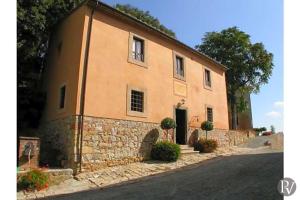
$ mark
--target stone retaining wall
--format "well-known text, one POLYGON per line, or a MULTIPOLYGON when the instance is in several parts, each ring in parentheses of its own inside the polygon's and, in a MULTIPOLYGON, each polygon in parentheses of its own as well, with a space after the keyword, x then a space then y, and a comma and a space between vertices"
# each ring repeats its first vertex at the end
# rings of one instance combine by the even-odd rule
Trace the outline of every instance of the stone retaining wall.
MULTIPOLYGON (((73 177, 73 170, 71 169, 48 169, 43 171, 44 172, 49 175, 49 183, 52 185, 58 184, 66 180, 74 178, 73 177)), ((29 171, 19 171, 17 174, 17 179, 18 179, 22 176, 26 174, 29 171)))
MULTIPOLYGON (((124 164, 149 159, 150 154, 153 144, 159 140, 168 140, 172 141, 174 138, 174 132, 170 130, 168 134, 160 128, 160 124, 125 120, 90 117, 84 116, 82 147, 82 171, 93 171, 104 167, 124 164)), ((40 129, 41 141, 41 160, 45 163, 66 168, 73 168, 75 175, 79 169, 80 141, 79 136, 78 117, 74 116, 48 122, 43 124, 40 129)))
POLYGON ((149 159, 152 146, 164 135, 158 124, 133 121, 96 118, 92 117, 85 117, 83 138, 82 161, 82 170, 93 171, 103 167, 124 164, 149 159))
MULTIPOLYGON (((174 141, 174 132, 170 130, 167 139, 167 133, 160 128, 160 124, 125 120, 90 117, 84 116, 82 147, 82 171, 93 171, 110 166, 126 164, 143 160, 149 159, 153 144, 160 140, 165 140, 174 141)), ((58 165, 65 168, 73 168, 75 175, 79 168, 80 144, 80 140, 78 136, 78 120, 76 116, 66 118, 49 122, 42 127, 41 131, 42 135, 41 156, 41 160, 56 160, 58 165)), ((244 142, 250 137, 252 137, 252 133, 240 131, 217 130, 209 131, 208 138, 216 139, 221 147, 236 145, 244 142)), ((191 146, 199 137, 205 137, 205 133, 198 128, 190 128, 188 130, 188 142, 191 146)))
MULTIPOLYGON (((256 135, 255 131, 251 130, 225 130, 215 129, 211 131, 208 131, 207 136, 208 139, 213 139, 217 140, 219 147, 226 147, 238 145, 244 143, 250 139, 255 137, 256 135)), ((199 138, 206 138, 206 134, 205 131, 204 131, 199 128, 195 129, 194 128, 191 135, 198 135, 199 138)), ((189 141, 189 145, 193 146, 193 141, 196 139, 193 139, 189 141)))
MULTIPOLYGON (((256 135, 255 131, 251 130, 227 130, 215 129, 211 131, 208 131, 207 136, 208 139, 214 139, 218 141, 219 147, 228 147, 238 145, 243 143, 250 139, 255 137, 256 135)), ((188 139, 188 143, 190 146, 194 146, 193 145, 197 139, 198 138, 206 138, 206 134, 205 131, 201 130, 201 128, 197 128, 193 127, 195 128, 189 128, 188 139)))

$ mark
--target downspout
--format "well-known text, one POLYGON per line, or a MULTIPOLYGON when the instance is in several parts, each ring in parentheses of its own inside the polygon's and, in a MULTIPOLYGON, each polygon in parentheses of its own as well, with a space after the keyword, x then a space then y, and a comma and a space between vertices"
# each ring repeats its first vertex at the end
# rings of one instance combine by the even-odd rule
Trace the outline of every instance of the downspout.
POLYGON ((96 1, 96 3, 92 8, 88 24, 87 36, 86 41, 85 53, 83 69, 82 80, 81 89, 80 106, 79 123, 78 121, 80 139, 79 160, 79 172, 83 171, 82 170, 82 150, 83 134, 84 118, 84 114, 85 98, 87 77, 88 63, 89 51, 90 45, 90 41, 92 25, 93 17, 95 9, 98 5, 98 1, 96 1))

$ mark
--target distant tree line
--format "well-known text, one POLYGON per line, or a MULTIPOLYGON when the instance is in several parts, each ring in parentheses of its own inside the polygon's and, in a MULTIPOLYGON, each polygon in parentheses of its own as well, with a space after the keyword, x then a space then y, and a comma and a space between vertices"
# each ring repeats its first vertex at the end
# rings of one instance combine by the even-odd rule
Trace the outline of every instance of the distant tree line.
POLYGON ((253 130, 258 134, 261 133, 265 131, 267 131, 266 127, 262 127, 258 128, 254 128, 253 130))
POLYGON ((128 4, 123 5, 119 4, 117 4, 116 3, 115 8, 127 14, 132 16, 141 21, 159 30, 174 38, 176 38, 176 36, 174 32, 170 29, 166 28, 165 26, 161 24, 159 20, 151 15, 149 11, 144 11, 132 6, 128 4))
POLYGON ((47 51, 51 33, 55 25, 62 18, 80 3, 83 1, 81 0, 22 0, 18 0, 17 3, 17 124, 18 130, 28 128, 35 128, 38 126, 39 122, 45 102, 46 94, 42 93, 40 89, 41 85, 42 72, 46 64, 47 51))

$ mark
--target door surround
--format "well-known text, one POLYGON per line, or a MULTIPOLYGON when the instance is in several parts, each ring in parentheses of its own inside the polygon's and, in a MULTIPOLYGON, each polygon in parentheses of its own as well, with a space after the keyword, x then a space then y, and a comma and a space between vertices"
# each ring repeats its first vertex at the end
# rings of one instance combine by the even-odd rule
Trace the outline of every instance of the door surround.
MULTIPOLYGON (((174 105, 173 108, 173 114, 175 122, 176 120, 176 112, 177 108, 179 110, 184 110, 185 112, 185 139, 184 137, 185 141, 185 144, 187 144, 187 138, 188 122, 188 108, 184 106, 180 106, 180 107, 174 105)), ((174 130, 174 143, 176 143, 177 145, 176 136, 176 127, 174 130)))

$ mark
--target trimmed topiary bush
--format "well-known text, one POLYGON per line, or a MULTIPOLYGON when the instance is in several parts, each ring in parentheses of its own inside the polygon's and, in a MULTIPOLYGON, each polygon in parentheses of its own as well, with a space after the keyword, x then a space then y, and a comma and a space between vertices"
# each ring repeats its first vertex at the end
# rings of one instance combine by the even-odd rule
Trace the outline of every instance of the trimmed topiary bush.
POLYGON ((202 138, 195 144, 194 148, 197 152, 198 151, 205 153, 210 153, 214 151, 218 146, 218 144, 216 140, 212 139, 202 139, 202 138))
POLYGON ((154 145, 151 152, 151 158, 154 160, 171 161, 176 161, 178 158, 180 154, 180 147, 178 144, 170 143, 172 142, 162 141, 164 142, 159 142, 154 145))
MULTIPOLYGON (((169 117, 165 118, 161 121, 161 128, 164 130, 166 130, 167 136, 166 135, 168 141, 169 139, 169 130, 172 129, 176 128, 176 122, 171 118, 167 118, 169 117)), ((173 135, 172 137, 172 142, 173 140, 173 135)))
POLYGON ((167 118, 169 117, 165 118, 161 121, 161 128, 165 130, 173 129, 176 128, 176 122, 171 118, 167 118))
POLYGON ((38 190, 38 191, 44 189, 48 187, 49 183, 48 184, 49 179, 48 175, 42 171, 40 170, 35 169, 26 173, 24 176, 20 177, 19 181, 18 182, 18 189, 31 191, 38 190))
POLYGON ((213 130, 213 123, 209 121, 204 121, 203 123, 202 121, 201 128, 201 129, 206 131, 206 140, 207 138, 207 131, 209 131, 213 130))

